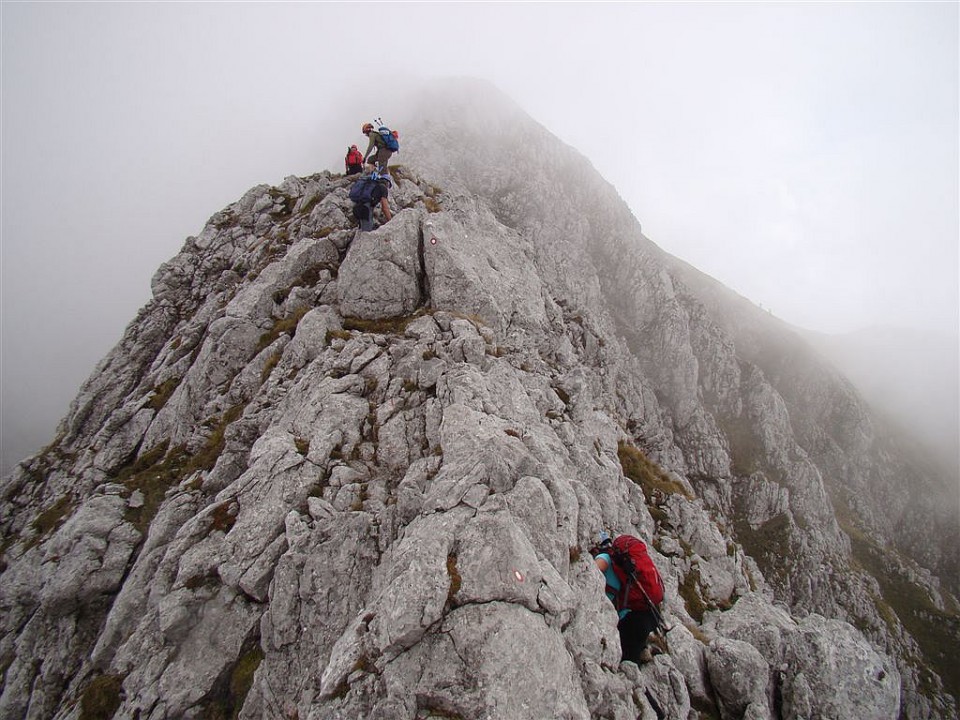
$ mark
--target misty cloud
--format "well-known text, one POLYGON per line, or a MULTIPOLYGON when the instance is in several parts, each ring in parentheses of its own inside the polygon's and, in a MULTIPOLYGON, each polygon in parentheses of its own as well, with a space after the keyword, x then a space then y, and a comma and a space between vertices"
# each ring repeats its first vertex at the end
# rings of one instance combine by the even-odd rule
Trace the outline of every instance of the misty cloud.
POLYGON ((351 4, 3 4, 3 139, 2 300, 3 468, 46 442, 80 384, 150 296, 150 276, 213 214, 256 184, 341 166, 343 152, 369 116, 398 114, 389 99, 409 76, 471 75, 490 79, 552 132, 581 151, 618 190, 654 241, 787 321, 815 330, 840 333, 874 325, 912 325, 956 334, 958 205, 958 7, 950 4, 790 5, 567 5, 392 4, 376 45, 356 37, 374 32, 368 7, 351 4))

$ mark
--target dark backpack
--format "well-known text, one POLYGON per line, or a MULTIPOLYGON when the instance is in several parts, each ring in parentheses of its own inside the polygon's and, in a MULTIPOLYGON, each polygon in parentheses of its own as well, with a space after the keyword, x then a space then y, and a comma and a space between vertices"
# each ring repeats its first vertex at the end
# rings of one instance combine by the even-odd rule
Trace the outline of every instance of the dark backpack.
POLYGON ((610 551, 614 571, 621 584, 621 588, 616 598, 617 609, 645 610, 654 609, 662 602, 664 595, 664 586, 659 573, 648 553, 646 545, 636 537, 622 534, 613 541, 610 551), (654 607, 649 606, 651 601, 654 607))
POLYGON ((396 131, 392 131, 386 126, 380 126, 378 131, 383 139, 386 147, 393 152, 397 152, 399 149, 398 133, 396 131))
POLYGON ((350 189, 349 198, 352 202, 359 204, 371 204, 373 197, 373 193, 377 186, 377 181, 369 177, 364 177, 357 180, 350 189))

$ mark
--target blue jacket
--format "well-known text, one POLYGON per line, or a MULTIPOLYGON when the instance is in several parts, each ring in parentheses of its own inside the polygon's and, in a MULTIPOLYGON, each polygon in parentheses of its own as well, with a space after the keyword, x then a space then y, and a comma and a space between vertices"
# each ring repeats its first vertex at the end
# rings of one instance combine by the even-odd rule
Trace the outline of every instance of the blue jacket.
MULTIPOLYGON (((607 588, 606 593, 607 597, 616 605, 616 594, 621 588, 621 583, 614 570, 612 560, 608 553, 599 553, 595 559, 603 559, 607 565, 607 569, 603 572, 605 579, 607 588)), ((631 611, 628 609, 624 609, 619 611, 619 618, 623 618, 631 611)))

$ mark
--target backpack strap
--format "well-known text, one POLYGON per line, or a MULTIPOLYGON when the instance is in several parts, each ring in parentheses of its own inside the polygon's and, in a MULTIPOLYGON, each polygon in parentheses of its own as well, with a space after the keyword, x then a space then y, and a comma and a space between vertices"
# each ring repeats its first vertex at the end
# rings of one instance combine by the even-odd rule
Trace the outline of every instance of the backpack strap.
POLYGON ((615 593, 615 606, 619 614, 620 612, 627 608, 627 598, 629 590, 629 582, 622 584, 620 590, 615 593))
POLYGON ((626 608, 629 588, 629 575, 623 565, 621 555, 615 548, 611 548, 607 553, 610 560, 611 569, 617 577, 620 582, 620 588, 616 589, 609 585, 605 586, 607 590, 613 598, 613 602, 618 613, 626 608))

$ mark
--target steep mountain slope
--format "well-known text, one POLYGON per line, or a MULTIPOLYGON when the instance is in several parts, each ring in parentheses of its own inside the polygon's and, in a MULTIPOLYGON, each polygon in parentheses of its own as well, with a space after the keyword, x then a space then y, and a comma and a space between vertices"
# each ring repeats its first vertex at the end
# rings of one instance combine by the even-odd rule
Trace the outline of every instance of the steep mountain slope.
POLYGON ((903 522, 876 500, 896 491, 882 468, 896 458, 849 387, 833 372, 803 358, 798 341, 650 243, 624 204, 587 164, 487 86, 466 83, 421 97, 404 136, 393 220, 375 232, 356 235, 349 214, 348 179, 326 173, 256 188, 216 216, 154 277, 153 298, 83 388, 52 445, 4 480, 0 718, 246 718, 651 718, 952 717, 956 707, 934 670, 947 666, 923 632, 930 617, 956 623, 957 605, 934 576, 950 570, 949 542, 923 556, 877 554, 903 522), (603 528, 646 537, 667 584, 670 653, 643 667, 620 665, 615 615, 585 549, 603 528), (889 594, 888 584, 925 602, 921 616, 889 594))
MULTIPOLYGON (((873 417, 849 383, 807 346, 793 329, 650 242, 612 187, 601 179, 583 157, 565 147, 514 107, 504 112, 504 99, 489 85, 462 85, 447 89, 419 115, 432 119, 415 138, 419 154, 413 164, 431 176, 489 198, 498 217, 536 241, 542 267, 561 266, 552 281, 562 285, 627 342, 653 382, 688 465, 677 467, 695 480, 748 475, 752 469, 767 470, 765 481, 778 478, 794 491, 794 512, 838 517, 847 531, 870 547, 856 546, 861 556, 881 554, 892 577, 923 575, 915 561, 934 574, 934 590, 942 582, 954 597, 960 590, 960 570, 956 549, 960 544, 960 487, 905 437, 894 435, 873 417), (745 397, 735 386, 738 367, 758 371, 784 405, 786 432, 821 478, 813 480, 811 492, 804 491, 804 464, 798 474, 781 458, 787 448, 776 449, 737 404, 745 397), (728 451, 732 472, 702 465, 704 438, 711 436, 728 451), (904 557, 887 556, 886 547, 902 549, 904 557), (832 502, 821 504, 810 494, 829 495, 832 502), (449 102, 459 92, 460 103, 449 102)), ((834 599, 810 594, 793 598, 804 608, 838 612, 834 599)), ((811 527, 805 542, 832 545, 831 518, 825 527, 811 527)), ((929 632, 939 633, 939 617, 929 632)))

